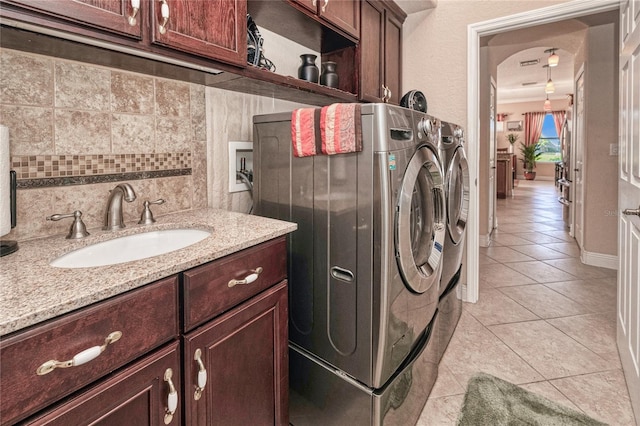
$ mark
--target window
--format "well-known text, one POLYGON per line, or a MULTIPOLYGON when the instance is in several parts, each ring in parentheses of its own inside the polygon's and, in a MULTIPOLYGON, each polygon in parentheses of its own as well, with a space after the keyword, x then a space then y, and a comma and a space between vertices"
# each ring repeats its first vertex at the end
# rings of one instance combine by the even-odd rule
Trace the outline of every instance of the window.
POLYGON ((556 162, 561 161, 561 149, 559 136, 556 130, 553 115, 549 113, 545 117, 543 123, 541 136, 539 140, 541 156, 540 157, 539 162, 556 162))

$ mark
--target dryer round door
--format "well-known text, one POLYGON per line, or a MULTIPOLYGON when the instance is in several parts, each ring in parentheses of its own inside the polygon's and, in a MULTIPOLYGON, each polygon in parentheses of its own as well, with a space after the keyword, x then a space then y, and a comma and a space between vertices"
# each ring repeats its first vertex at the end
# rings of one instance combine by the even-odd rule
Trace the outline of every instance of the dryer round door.
POLYGON ((448 168, 446 176, 446 183, 445 187, 447 199, 447 221, 449 233, 454 244, 459 244, 463 237, 465 232, 469 208, 469 172, 467 160, 462 147, 458 147, 455 151, 448 168))
POLYGON ((395 224, 395 239, 397 260, 401 274, 407 286, 414 292, 423 293, 439 283, 442 266, 442 253, 445 231, 445 205, 443 179, 440 163, 434 152, 429 147, 421 147, 414 154, 410 160, 404 175, 398 199, 395 224))

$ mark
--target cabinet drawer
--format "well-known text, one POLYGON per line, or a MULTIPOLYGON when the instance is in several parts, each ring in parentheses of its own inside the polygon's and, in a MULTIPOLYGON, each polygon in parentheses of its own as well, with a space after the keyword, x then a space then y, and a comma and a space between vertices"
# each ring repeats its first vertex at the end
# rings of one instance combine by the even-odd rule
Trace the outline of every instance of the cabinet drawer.
POLYGON ((34 419, 30 419, 28 425, 39 425, 60 426, 97 424, 102 425, 180 425, 182 406, 181 398, 177 398, 178 402, 172 417, 166 416, 169 395, 171 388, 165 377, 168 368, 172 370, 170 380, 178 396, 181 382, 178 342, 176 341, 137 362, 105 380, 68 400, 34 419))
POLYGON ((0 362, 2 369, 0 380, 0 416, 3 424, 11 423, 27 416, 122 366, 177 336, 178 332, 178 281, 176 275, 54 320, 30 330, 22 332, 0 341, 0 362), (55 368, 47 373, 39 375, 37 371, 45 362, 52 360, 63 361, 92 358, 85 351, 90 348, 95 350, 105 343, 104 351, 88 362, 68 368, 55 368), (120 339, 106 345, 106 337, 118 331, 122 333, 120 339))
POLYGON ((185 330, 189 330, 238 304, 278 282, 286 278, 286 238, 279 238, 184 272, 184 322, 185 330), (229 288, 230 280, 242 280, 259 268, 263 268, 256 280, 248 284, 239 284, 229 288))

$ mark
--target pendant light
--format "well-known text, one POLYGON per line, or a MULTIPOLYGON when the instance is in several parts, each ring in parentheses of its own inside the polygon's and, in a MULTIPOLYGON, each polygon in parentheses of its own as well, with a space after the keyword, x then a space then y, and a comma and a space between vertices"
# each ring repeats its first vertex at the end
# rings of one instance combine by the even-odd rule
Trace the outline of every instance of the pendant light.
POLYGON ((559 49, 557 48, 551 48, 544 51, 546 53, 550 53, 550 55, 548 58, 548 65, 549 67, 553 67, 558 66, 559 62, 559 56, 554 52, 559 49))
POLYGON ((552 110, 551 103, 547 95, 546 99, 543 106, 543 110, 546 112, 550 112, 552 110))
POLYGON ((547 68, 547 77, 548 79, 545 88, 545 93, 547 94, 551 94, 555 92, 555 87, 553 82, 551 78, 551 73, 549 65, 542 66, 547 68))

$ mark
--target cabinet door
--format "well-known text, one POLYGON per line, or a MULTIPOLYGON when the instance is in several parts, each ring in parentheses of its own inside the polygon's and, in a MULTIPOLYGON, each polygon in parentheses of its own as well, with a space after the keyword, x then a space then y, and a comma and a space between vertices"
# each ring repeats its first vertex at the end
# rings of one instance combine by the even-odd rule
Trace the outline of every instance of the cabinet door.
POLYGON ((384 10, 376 3, 364 0, 361 4, 361 30, 360 41, 360 99, 365 101, 374 102, 380 102, 383 96, 384 72, 383 55, 384 31, 385 17, 384 10))
POLYGON ((88 424, 95 425, 180 425, 182 405, 179 397, 180 391, 180 366, 178 342, 175 342, 146 357, 101 383, 92 387, 51 410, 29 421, 29 425, 58 425, 62 426, 88 424), (179 400, 172 416, 166 417, 170 392, 179 400), (166 378, 168 369, 172 372, 170 385, 166 378))
POLYGON ((246 0, 151 0, 152 31, 153 43, 169 47, 203 57, 243 66, 247 63, 247 38, 246 19, 247 7, 246 0), (166 18, 162 18, 164 9, 166 18))
POLYGON ((318 0, 319 14, 328 21, 357 39, 359 37, 360 29, 360 0, 318 0))
POLYGON ((187 425, 288 425, 288 366, 287 291, 285 280, 218 318, 186 335, 184 343, 185 419, 187 425), (206 374, 206 383, 200 393, 197 385, 199 373, 201 378, 206 374))
POLYGON ((5 2, 15 4, 29 9, 58 17, 71 22, 81 24, 119 34, 141 39, 142 35, 141 31, 144 15, 138 11, 135 15, 135 19, 128 19, 135 14, 131 4, 133 0, 45 0, 9 0, 5 2))
POLYGON ((403 23, 387 11, 385 20, 384 65, 384 78, 385 84, 390 92, 390 97, 387 102, 398 105, 402 96, 401 92, 401 66, 402 36, 401 32, 403 23))

